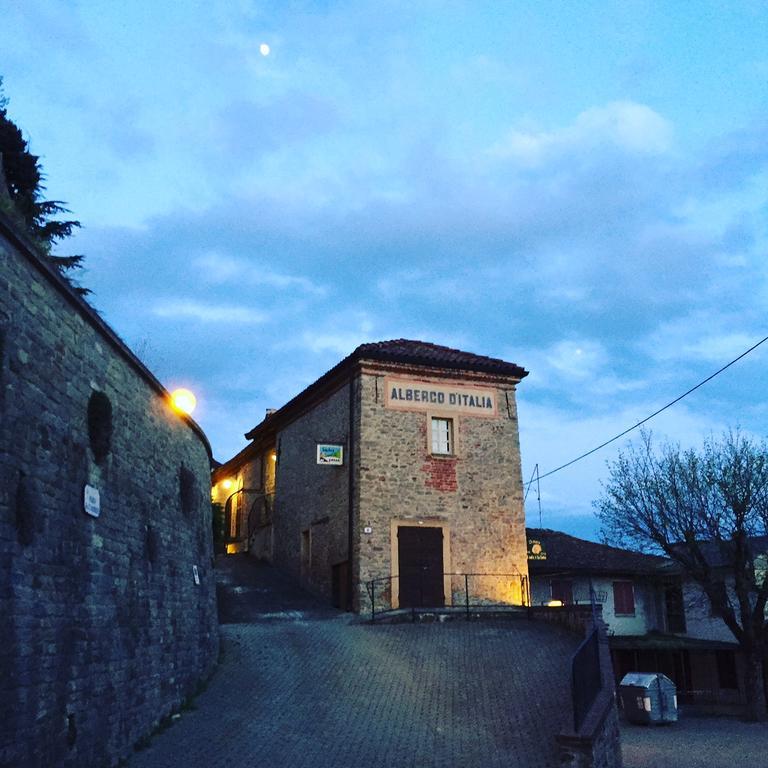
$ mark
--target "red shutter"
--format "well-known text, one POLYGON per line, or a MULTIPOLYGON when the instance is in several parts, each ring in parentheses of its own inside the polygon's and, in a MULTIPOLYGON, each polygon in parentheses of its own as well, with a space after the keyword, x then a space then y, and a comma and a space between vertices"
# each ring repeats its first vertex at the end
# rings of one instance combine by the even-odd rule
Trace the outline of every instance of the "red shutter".
POLYGON ((614 611, 616 615, 635 615, 635 608, 633 586, 632 582, 622 581, 613 582, 614 602, 614 611))

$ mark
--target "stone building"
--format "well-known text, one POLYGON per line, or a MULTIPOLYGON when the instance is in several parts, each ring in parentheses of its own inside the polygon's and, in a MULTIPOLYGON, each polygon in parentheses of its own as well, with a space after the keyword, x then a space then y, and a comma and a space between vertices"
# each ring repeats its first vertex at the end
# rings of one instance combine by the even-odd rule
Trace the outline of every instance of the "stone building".
POLYGON ((211 670, 218 657, 218 631, 213 570, 209 492, 210 447, 198 425, 172 410, 166 390, 84 300, 36 255, 31 246, 0 213, 0 767, 113 766, 166 715, 177 709, 211 670))
POLYGON ((528 372, 516 364, 418 341, 398 340, 363 344, 314 383, 246 434, 251 444, 213 472, 213 499, 226 505, 230 552, 238 547, 238 541, 255 556, 267 559, 340 607, 366 610, 373 593, 380 607, 441 606, 464 600, 467 589, 475 601, 521 603, 527 598, 527 559, 515 387, 528 372))

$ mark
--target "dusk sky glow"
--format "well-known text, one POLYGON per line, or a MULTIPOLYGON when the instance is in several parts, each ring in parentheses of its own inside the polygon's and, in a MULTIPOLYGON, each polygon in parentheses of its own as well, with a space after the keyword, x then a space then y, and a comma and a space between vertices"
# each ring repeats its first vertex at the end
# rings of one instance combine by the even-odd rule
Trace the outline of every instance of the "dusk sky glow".
MULTIPOLYGON (((364 342, 396 338, 421 339, 515 362, 531 371, 518 390, 524 480, 538 463, 542 474, 602 442, 661 407, 768 334, 768 7, 765 3, 563 2, 198 2, 0 0, 0 67, 9 114, 42 157, 49 199, 64 200, 84 227, 59 252, 86 254, 82 283, 92 289, 91 302, 169 389, 186 386, 197 395, 196 416, 221 461, 245 446, 244 433, 364 342)), ((657 436, 692 446, 735 425, 759 438, 768 437, 767 343, 648 425, 657 436)), ((542 524, 579 535, 596 535, 591 504, 623 439, 541 483, 542 524)), ((527 499, 528 524, 539 525, 535 488, 527 499)))

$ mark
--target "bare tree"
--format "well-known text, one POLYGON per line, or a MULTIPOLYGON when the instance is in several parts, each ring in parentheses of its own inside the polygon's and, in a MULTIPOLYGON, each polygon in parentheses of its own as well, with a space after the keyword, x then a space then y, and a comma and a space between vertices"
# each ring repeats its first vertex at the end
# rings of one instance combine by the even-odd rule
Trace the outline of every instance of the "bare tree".
POLYGON ((764 676, 768 638, 766 615, 768 584, 765 564, 766 538, 768 531, 768 447, 764 442, 756 443, 737 431, 706 441, 701 451, 681 449, 678 445, 665 444, 656 452, 650 434, 644 432, 639 444, 631 443, 609 467, 609 477, 595 506, 606 540, 640 549, 660 551, 678 564, 684 574, 698 584, 739 644, 746 661, 745 689, 749 719, 768 720, 764 676))

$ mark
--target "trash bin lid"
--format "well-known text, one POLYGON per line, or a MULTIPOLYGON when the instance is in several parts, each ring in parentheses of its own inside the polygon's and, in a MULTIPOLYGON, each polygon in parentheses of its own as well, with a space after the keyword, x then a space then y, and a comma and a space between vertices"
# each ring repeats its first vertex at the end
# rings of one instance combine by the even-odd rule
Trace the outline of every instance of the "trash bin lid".
POLYGON ((622 686, 642 687, 646 688, 653 684, 657 678, 658 673, 642 673, 632 672, 626 674, 619 684, 622 686))

